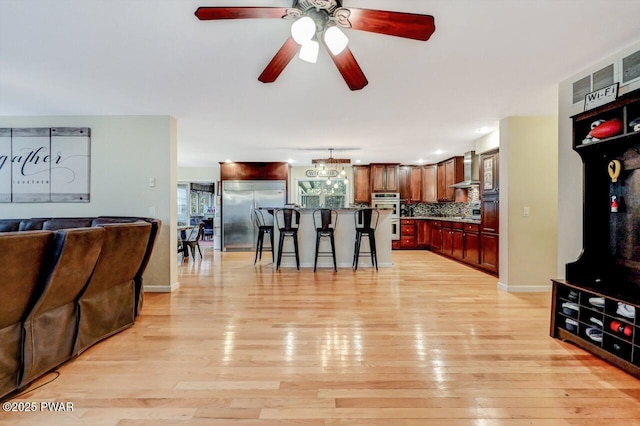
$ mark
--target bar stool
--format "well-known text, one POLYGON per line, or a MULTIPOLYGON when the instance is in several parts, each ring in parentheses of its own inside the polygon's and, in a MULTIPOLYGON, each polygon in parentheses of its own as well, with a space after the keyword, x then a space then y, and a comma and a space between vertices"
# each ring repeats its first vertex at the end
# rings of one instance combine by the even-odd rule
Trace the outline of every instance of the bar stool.
POLYGON ((265 218, 264 210, 260 209, 254 209, 254 213, 256 225, 258 228, 258 235, 256 247, 256 254, 254 264, 258 261, 258 255, 261 261, 264 242, 264 238, 265 234, 269 234, 271 246, 272 261, 274 260, 274 256, 273 251, 274 247, 273 226, 273 214, 268 214, 265 218))
MULTIPOLYGON (((353 266, 355 270, 357 270, 363 234, 367 236, 369 240, 371 260, 374 267, 378 270, 375 236, 375 232, 379 217, 379 213, 377 209, 371 208, 363 208, 355 211, 354 215, 355 219, 355 225, 356 237, 354 251, 353 266)), ((369 254, 364 252, 361 254, 369 254)))
POLYGON ((276 272, 279 269, 283 255, 283 246, 285 237, 292 237, 294 245, 294 252, 287 252, 286 255, 291 256, 295 255, 297 270, 300 269, 298 249, 298 240, 297 236, 300 220, 300 213, 298 210, 290 208, 277 209, 274 215, 275 215, 275 219, 279 232, 278 260, 277 258, 276 272))
POLYGON ((333 258, 334 269, 337 273, 337 264, 336 259, 334 234, 337 223, 337 211, 330 209, 318 209, 313 212, 313 216, 314 226, 316 230, 316 244, 314 268, 314 273, 316 270, 319 255, 327 255, 331 254, 333 258), (329 237, 331 245, 331 252, 319 252, 320 241, 322 237, 329 237))

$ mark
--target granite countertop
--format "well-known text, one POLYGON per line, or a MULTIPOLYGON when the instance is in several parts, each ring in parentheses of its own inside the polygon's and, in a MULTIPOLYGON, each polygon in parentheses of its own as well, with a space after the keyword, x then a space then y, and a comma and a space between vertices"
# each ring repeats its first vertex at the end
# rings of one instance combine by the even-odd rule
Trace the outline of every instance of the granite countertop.
POLYGON ((458 216, 411 216, 413 217, 405 216, 401 216, 400 219, 421 219, 445 221, 458 222, 468 223, 475 224, 479 224, 482 222, 478 219, 475 219, 458 216))

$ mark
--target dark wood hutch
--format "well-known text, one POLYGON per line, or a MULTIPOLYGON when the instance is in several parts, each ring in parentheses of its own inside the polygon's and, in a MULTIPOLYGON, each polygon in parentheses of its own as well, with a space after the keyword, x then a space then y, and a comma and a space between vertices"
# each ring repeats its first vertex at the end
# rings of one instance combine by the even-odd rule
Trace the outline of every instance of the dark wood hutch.
POLYGON ((615 101, 591 110, 573 116, 573 148, 581 157, 583 165, 583 250, 577 261, 566 264, 566 280, 553 280, 550 335, 571 342, 640 378, 640 170, 640 131, 635 131, 629 124, 640 117, 640 89, 622 96, 615 101), (622 131, 617 135, 595 141, 583 142, 596 120, 615 120, 622 122, 622 131), (622 170, 617 182, 613 183, 608 169, 619 167, 613 161, 619 161, 622 170), (612 198, 615 194, 618 207, 612 209, 612 198))

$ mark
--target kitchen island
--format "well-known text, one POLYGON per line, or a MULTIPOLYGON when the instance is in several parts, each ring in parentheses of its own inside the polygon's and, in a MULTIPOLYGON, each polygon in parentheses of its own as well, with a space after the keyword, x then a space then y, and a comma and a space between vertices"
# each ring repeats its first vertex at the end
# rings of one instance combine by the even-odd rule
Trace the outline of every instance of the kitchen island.
MULTIPOLYGON (((343 209, 335 209, 339 215, 334 236, 335 240, 336 260, 338 268, 352 268, 355 238, 355 208, 347 208, 343 209)), ((316 232, 313 220, 313 212, 317 209, 308 209, 300 208, 300 224, 298 234, 300 267, 313 267, 315 256, 316 232)), ((378 267, 390 267, 392 264, 391 260, 392 218, 389 210, 379 210, 380 215, 375 235, 376 243, 378 267)), ((333 268, 333 260, 330 254, 331 248, 329 238, 322 238, 320 244, 320 252, 329 252, 328 257, 321 254, 318 258, 318 268, 333 268)), ((361 252, 358 269, 372 268, 370 256, 362 253, 369 252, 368 237, 363 237, 361 252)), ((295 257, 282 257, 281 267, 296 267, 295 257)), ((293 252, 293 239, 288 237, 284 239, 283 253, 293 252)), ((276 225, 274 229, 274 255, 276 260, 278 255, 278 246, 279 232, 276 225)), ((275 270, 276 261, 272 264, 275 270)))

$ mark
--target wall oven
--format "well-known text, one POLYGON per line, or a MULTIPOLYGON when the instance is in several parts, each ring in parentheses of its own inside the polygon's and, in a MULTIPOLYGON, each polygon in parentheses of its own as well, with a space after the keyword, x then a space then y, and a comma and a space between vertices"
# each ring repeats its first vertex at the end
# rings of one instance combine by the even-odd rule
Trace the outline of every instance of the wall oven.
POLYGON ((400 209, 400 193, 372 193, 371 198, 371 203, 372 207, 381 210, 391 210, 392 230, 391 229, 392 240, 400 240, 400 227, 399 223, 400 209))

